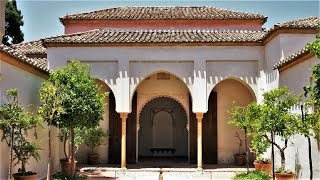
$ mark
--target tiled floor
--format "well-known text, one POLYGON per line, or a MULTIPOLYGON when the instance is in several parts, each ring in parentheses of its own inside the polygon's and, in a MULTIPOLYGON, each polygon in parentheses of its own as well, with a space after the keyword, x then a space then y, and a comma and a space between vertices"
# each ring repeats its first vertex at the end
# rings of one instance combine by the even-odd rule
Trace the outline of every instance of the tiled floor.
MULTIPOLYGON (((118 165, 111 165, 113 164, 95 166, 89 165, 77 165, 77 169, 79 170, 81 174, 88 176, 89 179, 112 179, 135 180, 189 180, 193 179, 200 180, 223 179, 229 179, 237 173, 245 172, 246 170, 245 166, 223 165, 204 165, 202 172, 197 169, 195 164, 190 164, 184 161, 172 161, 168 160, 164 161, 151 161, 147 160, 136 164, 128 164, 126 170, 122 170, 118 165)), ((252 166, 249 170, 253 170, 252 166)))

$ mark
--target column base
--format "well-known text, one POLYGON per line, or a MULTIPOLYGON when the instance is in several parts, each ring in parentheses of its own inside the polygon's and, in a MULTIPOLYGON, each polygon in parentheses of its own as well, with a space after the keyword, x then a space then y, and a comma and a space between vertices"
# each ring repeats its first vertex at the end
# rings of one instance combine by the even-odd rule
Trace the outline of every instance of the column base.
POLYGON ((203 171, 203 168, 201 167, 197 167, 197 171, 203 171))

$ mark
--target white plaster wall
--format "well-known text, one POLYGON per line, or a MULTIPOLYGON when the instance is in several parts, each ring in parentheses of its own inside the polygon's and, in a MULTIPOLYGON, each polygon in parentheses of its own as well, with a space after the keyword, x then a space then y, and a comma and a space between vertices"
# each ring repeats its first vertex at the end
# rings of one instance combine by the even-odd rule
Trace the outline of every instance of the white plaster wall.
MULTIPOLYGON (((2 80, 0 80, 0 88, 1 104, 6 103, 3 99, 6 95, 6 90, 14 88, 17 88, 19 92, 19 102, 25 106, 26 110, 37 112, 37 108, 39 105, 39 89, 41 85, 45 80, 32 74, 1 61, 0 60, 1 68, 1 74, 2 80)), ((37 163, 33 158, 27 166, 27 170, 34 171, 38 173, 38 178, 44 178, 46 175, 47 166, 48 144, 48 138, 47 129, 44 124, 44 128, 39 127, 37 128, 38 138, 36 141, 41 148, 40 154, 41 160, 37 163)), ((6 179, 8 173, 9 153, 9 149, 5 143, 1 141, 0 148, 0 179, 6 179)), ((59 165, 59 143, 57 138, 52 138, 52 149, 53 161, 52 166, 53 170, 52 173, 57 172, 59 165)), ((57 134, 57 130, 53 128, 53 133, 52 137, 55 137, 57 134)), ((13 172, 17 172, 18 166, 16 166, 13 172)))
MULTIPOLYGON (((281 56, 281 52, 280 37, 278 36, 273 39, 267 44, 265 46, 265 85, 266 83, 265 89, 266 87, 265 91, 267 91, 278 87, 279 85, 279 78, 278 71, 273 70, 273 66, 280 60, 281 56)), ((263 94, 262 92, 261 95, 263 94)))
MULTIPOLYGON (((244 135, 243 131, 239 129, 228 124, 230 117, 230 111, 234 104, 237 105, 245 106, 251 102, 256 100, 255 98, 247 87, 243 84, 236 80, 232 79, 227 79, 219 83, 214 87, 213 91, 217 92, 217 119, 218 141, 218 164, 234 164, 234 160, 233 155, 238 152, 238 147, 239 149, 238 143, 237 145, 238 140, 235 135, 237 131, 244 141, 244 135)), ((243 144, 241 151, 242 153, 245 152, 245 147, 243 144)))
POLYGON ((116 108, 117 112, 131 112, 131 98, 135 90, 136 85, 141 81, 141 77, 150 74, 156 70, 166 70, 180 77, 187 85, 190 90, 193 100, 193 112, 207 112, 207 76, 206 61, 210 61, 249 60, 256 60, 263 61, 263 47, 233 46, 191 46, 185 47, 173 46, 171 47, 63 47, 59 48, 51 47, 48 48, 48 57, 50 69, 66 65, 68 60, 75 59, 85 61, 116 61, 118 62, 118 68, 117 77, 108 80, 116 83, 111 85, 110 83, 104 80, 115 93, 116 103, 116 108), (193 63, 192 74, 189 64, 193 63), (164 61, 170 61, 170 63, 162 62, 164 61), (153 64, 149 62, 158 62, 153 64), (179 66, 175 68, 172 67, 179 66))
MULTIPOLYGON (((303 87, 307 85, 310 85, 311 81, 310 77, 312 76, 311 69, 312 67, 320 62, 320 60, 315 57, 313 57, 294 66, 280 73, 280 86, 287 86, 297 95, 304 92, 303 87)), ((285 152, 287 161, 287 168, 292 169, 290 170, 295 170, 295 165, 300 164, 302 169, 301 170, 300 178, 308 178, 309 176, 308 151, 307 147, 308 147, 306 138, 300 135, 297 135, 291 138, 292 143, 289 143, 290 145, 285 152)), ((312 139, 312 149, 313 163, 314 173, 315 179, 320 178, 320 166, 319 162, 320 158, 320 148, 317 143, 316 139, 312 139)), ((281 165, 278 160, 277 167, 281 165)), ((280 159, 278 150, 277 155, 280 159)))
POLYGON ((320 63, 320 60, 318 59, 315 56, 298 64, 292 67, 281 72, 280 73, 280 86, 289 86, 291 90, 297 94, 303 93, 303 87, 307 85, 310 85, 310 81, 312 76, 311 68, 315 65, 319 63, 320 63))
POLYGON ((281 55, 282 56, 286 57, 297 52, 305 47, 306 47, 307 43, 313 42, 316 38, 316 34, 280 34, 279 37, 280 37, 281 55))
POLYGON ((278 71, 274 70, 273 71, 273 66, 279 62, 281 60, 300 50, 306 46, 308 42, 309 43, 315 40, 315 34, 280 34, 274 38, 269 42, 265 45, 265 60, 266 64, 265 69, 266 79, 266 83, 265 90, 270 90, 278 87, 279 85, 279 76, 278 71))
POLYGON ((208 61, 207 63, 208 85, 208 96, 207 94, 208 98, 210 94, 213 87, 221 81, 227 78, 236 78, 241 80, 247 84, 252 90, 255 97, 258 92, 257 82, 258 76, 257 70, 258 66, 258 61, 254 60, 250 60, 248 61, 208 61))

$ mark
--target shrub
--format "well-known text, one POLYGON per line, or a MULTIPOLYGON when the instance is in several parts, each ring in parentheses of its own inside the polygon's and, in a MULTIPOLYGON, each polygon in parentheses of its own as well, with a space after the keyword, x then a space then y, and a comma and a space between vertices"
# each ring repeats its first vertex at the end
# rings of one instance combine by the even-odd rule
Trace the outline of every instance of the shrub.
POLYGON ((244 172, 245 173, 237 174, 236 176, 232 177, 232 180, 270 180, 270 178, 265 172, 261 171, 251 171, 253 172, 249 172, 248 174, 244 172))

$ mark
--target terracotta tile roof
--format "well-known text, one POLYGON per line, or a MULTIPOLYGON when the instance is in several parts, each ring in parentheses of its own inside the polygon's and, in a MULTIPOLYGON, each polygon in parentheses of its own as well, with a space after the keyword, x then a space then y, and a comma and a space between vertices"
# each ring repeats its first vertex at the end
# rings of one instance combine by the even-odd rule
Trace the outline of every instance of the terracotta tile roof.
POLYGON ((297 52, 296 52, 293 54, 281 60, 276 64, 273 67, 274 71, 275 69, 279 69, 292 62, 307 54, 312 53, 306 48, 308 47, 306 47, 302 49, 297 52))
POLYGON ((267 32, 267 36, 268 36, 279 29, 317 29, 317 27, 320 22, 320 17, 309 17, 307 18, 299 19, 285 22, 281 23, 278 23, 272 27, 266 30, 267 32))
POLYGON ((194 43, 201 43, 224 42, 259 42, 264 36, 266 32, 260 31, 238 30, 119 30, 97 29, 93 30, 84 32, 65 35, 53 37, 42 39, 44 44, 49 43, 111 43, 194 43))
POLYGON ((43 67, 48 67, 47 58, 34 57, 33 58, 29 58, 31 61, 38 62, 36 63, 43 67))
POLYGON ((41 41, 42 40, 36 40, 38 41, 25 42, 17 44, 14 44, 10 46, 10 47, 14 49, 20 53, 28 55, 46 54, 47 52, 46 48, 43 45, 41 41))
POLYGON ((0 45, 0 51, 5 53, 17 59, 22 61, 23 62, 36 68, 39 70, 49 73, 50 71, 47 66, 46 59, 47 58, 28 58, 26 55, 19 52, 12 48, 5 45, 0 45))
POLYGON ((119 7, 100 10, 84 13, 66 15, 60 18, 61 22, 68 19, 77 20, 81 19, 100 20, 104 19, 105 20, 138 20, 155 19, 159 20, 170 19, 179 19, 183 20, 190 19, 197 19, 195 20, 203 19, 209 20, 218 19, 218 20, 225 19, 260 19, 266 21, 267 17, 257 13, 252 13, 235 11, 231 10, 205 6, 199 7, 181 7, 177 6, 175 7, 119 7))
POLYGON ((307 18, 294 20, 282 23, 277 23, 279 24, 274 25, 273 29, 282 28, 292 28, 296 29, 303 28, 301 29, 308 28, 312 28, 316 29, 318 24, 320 23, 320 17, 309 17, 307 18))

